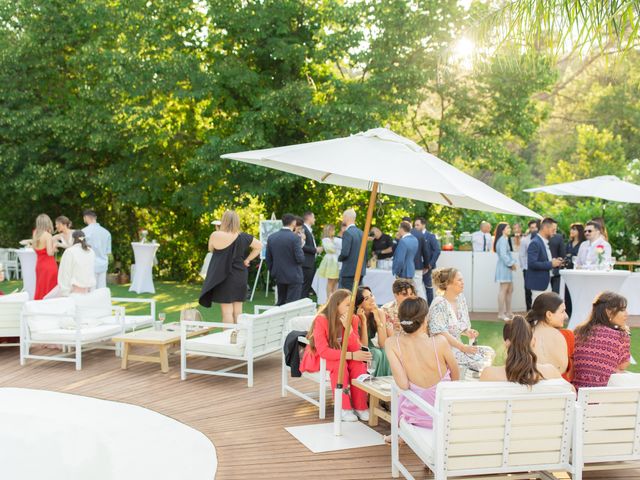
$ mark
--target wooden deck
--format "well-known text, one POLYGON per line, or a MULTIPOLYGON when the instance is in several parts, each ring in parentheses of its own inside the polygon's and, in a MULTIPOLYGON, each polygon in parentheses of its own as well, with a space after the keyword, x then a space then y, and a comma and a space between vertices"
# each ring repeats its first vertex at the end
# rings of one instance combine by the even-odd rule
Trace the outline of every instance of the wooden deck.
MULTIPOLYGON (((209 437, 216 447, 219 467, 216 478, 220 480, 261 479, 369 479, 391 479, 389 446, 384 446, 322 454, 313 454, 295 440, 283 427, 318 423, 317 410, 296 397, 280 398, 280 358, 276 354, 255 364, 255 387, 248 389, 244 380, 220 377, 193 375, 183 382, 179 377, 179 358, 175 354, 170 361, 171 368, 168 374, 162 374, 157 364, 133 362, 127 371, 120 370, 120 361, 107 351, 92 351, 83 358, 83 371, 75 372, 73 365, 57 362, 29 361, 25 367, 19 367, 17 348, 0 348, 0 387, 18 387, 50 390, 130 403, 146 407, 174 418, 201 431, 209 437)), ((586 479, 640 479, 640 470, 615 471, 584 473, 586 479)), ((403 449, 403 456, 417 479, 432 478, 414 456, 403 449)), ((388 434, 388 425, 381 421, 380 431, 388 434)), ((220 360, 202 359, 202 362, 215 362, 220 360)))

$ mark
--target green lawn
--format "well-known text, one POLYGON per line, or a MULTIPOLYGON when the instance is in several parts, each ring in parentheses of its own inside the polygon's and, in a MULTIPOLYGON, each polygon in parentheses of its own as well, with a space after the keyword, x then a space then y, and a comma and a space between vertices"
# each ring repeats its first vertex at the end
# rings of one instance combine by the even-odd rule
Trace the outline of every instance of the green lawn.
MULTIPOLYGON (((210 309, 203 308, 197 304, 201 285, 166 281, 155 281, 156 292, 153 296, 157 303, 157 313, 165 312, 167 316, 167 321, 179 321, 179 311, 184 308, 198 308, 206 321, 221 321, 221 315, 220 307, 216 304, 210 309)), ((505 352, 502 339, 502 330, 503 324, 500 322, 472 320, 473 327, 480 332, 479 344, 493 347, 496 352, 496 364, 502 364, 505 352)), ((263 289, 257 292, 253 302, 245 302, 243 311, 253 313, 253 305, 266 305, 273 304, 274 297, 265 298, 263 289)), ((152 296, 148 294, 139 295, 128 291, 130 285, 110 285, 113 297, 132 297, 143 298, 152 296)), ((635 359, 640 359, 640 328, 634 328, 631 343, 632 353, 635 359)), ((18 281, 0 283, 0 289, 7 293, 22 287, 22 283, 18 281)), ((135 304, 125 304, 127 311, 131 313, 140 312, 147 308, 145 305, 135 304)), ((640 373, 640 365, 632 365, 629 370, 640 373)))

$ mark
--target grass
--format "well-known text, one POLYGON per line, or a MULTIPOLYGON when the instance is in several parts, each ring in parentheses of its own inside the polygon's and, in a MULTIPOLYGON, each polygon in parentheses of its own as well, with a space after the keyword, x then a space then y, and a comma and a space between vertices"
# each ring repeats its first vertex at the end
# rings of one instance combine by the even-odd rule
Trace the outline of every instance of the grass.
MULTIPOLYGON (((202 307, 198 303, 201 285, 166 281, 155 281, 156 291, 155 295, 147 294, 138 295, 128 290, 130 285, 110 285, 113 297, 155 298, 157 313, 165 312, 168 322, 179 320, 180 311, 185 308, 197 308, 202 314, 205 321, 221 321, 221 311, 219 305, 214 305, 209 309, 202 307)), ((473 327, 480 332, 479 344, 491 346, 496 352, 496 364, 502 364, 505 354, 504 345, 502 339, 502 330, 503 324, 500 322, 472 320, 473 327)), ((274 300, 273 296, 266 298, 263 290, 257 292, 253 302, 245 302, 243 308, 245 313, 253 313, 253 305, 271 305, 274 300)), ((640 361, 640 328, 632 328, 631 351, 634 358, 640 361)), ((6 293, 22 288, 22 281, 9 281, 0 284, 0 289, 6 293)), ((146 305, 132 303, 124 305, 129 313, 141 313, 147 309, 146 305)), ((632 365, 628 370, 640 373, 640 365, 632 365)))

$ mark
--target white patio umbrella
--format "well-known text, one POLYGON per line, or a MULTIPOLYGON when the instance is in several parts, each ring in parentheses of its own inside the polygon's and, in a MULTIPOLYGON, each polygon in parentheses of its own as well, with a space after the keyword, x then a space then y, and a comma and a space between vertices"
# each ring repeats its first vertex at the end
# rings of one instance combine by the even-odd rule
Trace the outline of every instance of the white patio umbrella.
MULTIPOLYGON (((419 145, 385 128, 376 128, 347 137, 290 146, 226 154, 222 158, 236 160, 299 175, 323 183, 362 189, 371 191, 364 231, 358 259, 350 308, 352 316, 376 197, 378 192, 454 207, 539 218, 538 214, 438 158, 424 151, 419 145)), ((334 412, 334 434, 341 435, 342 384, 338 383, 335 393, 334 412)), ((347 345, 351 324, 347 323, 342 345, 342 350, 338 376, 340 382, 343 378, 347 345)))
POLYGON ((533 193, 538 192, 542 192, 560 196, 577 196, 598 198, 610 201, 629 203, 640 203, 640 185, 633 184, 622 180, 616 176, 612 175, 606 175, 578 181, 556 184, 541 187, 526 189, 523 191, 533 193))

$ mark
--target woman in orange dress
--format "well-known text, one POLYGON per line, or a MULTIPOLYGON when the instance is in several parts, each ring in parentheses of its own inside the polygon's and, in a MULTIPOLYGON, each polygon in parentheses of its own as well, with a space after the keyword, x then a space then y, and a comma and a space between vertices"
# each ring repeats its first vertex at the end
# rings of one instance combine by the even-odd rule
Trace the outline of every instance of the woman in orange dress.
POLYGON ((571 381, 573 376, 573 358, 575 346, 575 341, 573 332, 564 328, 564 324, 568 318, 564 301, 559 295, 553 292, 544 292, 535 299, 531 309, 527 314, 526 318, 532 327, 535 343, 533 348, 540 364, 551 364, 555 366, 565 380, 571 381))
POLYGON ((36 287, 34 296, 34 300, 38 300, 42 299, 52 290, 57 286, 58 268, 54 256, 56 249, 52 235, 53 229, 53 225, 49 216, 45 214, 40 214, 36 219, 35 230, 33 234, 33 247, 37 256, 36 265, 36 287))

